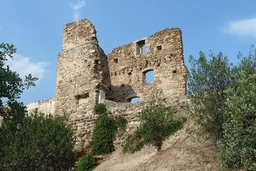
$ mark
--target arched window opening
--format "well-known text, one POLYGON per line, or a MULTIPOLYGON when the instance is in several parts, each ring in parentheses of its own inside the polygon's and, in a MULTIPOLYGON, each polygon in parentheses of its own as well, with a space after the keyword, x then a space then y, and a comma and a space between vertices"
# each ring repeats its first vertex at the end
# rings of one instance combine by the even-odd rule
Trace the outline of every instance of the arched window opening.
POLYGON ((130 104, 131 103, 135 103, 140 101, 140 97, 136 96, 138 97, 133 97, 129 99, 130 104))
POLYGON ((149 70, 145 72, 144 73, 145 83, 147 84, 155 82, 154 81, 154 71, 153 70, 149 70))

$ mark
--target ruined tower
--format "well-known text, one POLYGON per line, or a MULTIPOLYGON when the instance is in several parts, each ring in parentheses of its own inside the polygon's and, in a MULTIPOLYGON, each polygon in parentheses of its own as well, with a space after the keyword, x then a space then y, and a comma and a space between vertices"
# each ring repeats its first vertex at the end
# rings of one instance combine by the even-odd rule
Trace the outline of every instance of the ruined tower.
POLYGON ((64 29, 62 51, 59 53, 56 86, 54 115, 61 115, 65 114, 69 117, 69 121, 77 127, 77 150, 79 151, 84 148, 83 144, 90 139, 89 137, 91 128, 90 127, 90 122, 92 122, 95 117, 93 114, 93 107, 98 102, 100 90, 105 90, 108 86, 108 69, 107 58, 102 49, 99 47, 94 26, 87 20, 85 19, 75 22, 65 25, 64 29))

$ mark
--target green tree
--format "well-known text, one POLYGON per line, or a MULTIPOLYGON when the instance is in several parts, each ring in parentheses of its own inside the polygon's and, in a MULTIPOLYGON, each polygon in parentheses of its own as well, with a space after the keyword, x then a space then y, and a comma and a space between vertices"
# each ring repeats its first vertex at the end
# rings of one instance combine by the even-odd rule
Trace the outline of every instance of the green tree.
POLYGON ((190 110, 189 110, 199 124, 204 129, 213 135, 218 139, 222 137, 223 134, 222 125, 224 122, 225 100, 226 98, 224 92, 234 81, 234 75, 232 69, 232 64, 229 63, 227 57, 220 52, 217 56, 212 53, 210 55, 210 59, 208 60, 203 52, 200 52, 200 55, 198 59, 196 59, 192 56, 190 56, 189 60, 191 67, 186 79, 187 83, 187 93, 190 100, 191 101, 190 110))
POLYGON ((246 170, 256 170, 256 131, 256 103, 254 99, 256 98, 256 56, 256 49, 252 45, 248 56, 243 56, 240 52, 238 55, 240 62, 234 69, 235 76, 237 81, 225 91, 226 97, 225 103, 226 107, 225 114, 224 112, 225 121, 223 124, 223 129, 224 133, 223 138, 219 140, 217 144, 219 151, 220 156, 224 160, 220 163, 221 168, 230 167, 241 167, 246 170))
POLYGON ((16 50, 12 44, 1 43, 0 46, 0 116, 2 116, 4 120, 11 119, 14 121, 18 121, 24 117, 24 105, 21 103, 17 102, 17 99, 21 97, 20 96, 24 89, 27 89, 32 86, 36 86, 34 82, 39 78, 32 77, 31 74, 27 75, 24 80, 22 80, 17 72, 12 71, 8 65, 5 65, 5 62, 9 59, 13 57, 13 55, 16 51, 16 50), (7 105, 8 106, 8 110, 4 107, 7 105))
POLYGON ((26 117, 23 120, 18 131, 15 134, 15 138, 9 141, 7 140, 10 135, 9 130, 9 124, 4 124, 0 131, 0 142, 7 142, 1 149, 0 169, 8 171, 15 170, 64 170, 62 171, 70 170, 75 164, 76 157, 75 152, 72 151, 74 146, 74 132, 71 127, 72 126, 66 124, 66 117, 58 117, 54 118, 51 116, 46 116, 42 114, 38 114, 35 112, 32 116, 26 117))
POLYGON ((256 170, 256 112, 256 73, 256 69, 254 68, 250 72, 254 71, 254 74, 248 74, 241 70, 239 78, 236 85, 229 88, 225 91, 227 98, 225 102, 227 109, 224 114, 226 121, 223 125, 224 135, 222 139, 218 141, 219 154, 223 160, 220 167, 241 167, 246 170, 256 170))
POLYGON ((16 51, 14 45, 2 43, 0 45, 0 115, 3 119, 0 128, 0 171, 23 170, 69 170, 74 164, 74 152, 72 152, 73 146, 73 130, 67 125, 63 118, 53 118, 49 116, 44 117, 36 114, 30 117, 27 116, 25 107, 22 103, 17 101, 20 97, 23 90, 35 85, 37 78, 33 77, 29 74, 24 80, 19 77, 18 73, 12 71, 8 65, 6 65, 6 61, 11 58, 16 51))

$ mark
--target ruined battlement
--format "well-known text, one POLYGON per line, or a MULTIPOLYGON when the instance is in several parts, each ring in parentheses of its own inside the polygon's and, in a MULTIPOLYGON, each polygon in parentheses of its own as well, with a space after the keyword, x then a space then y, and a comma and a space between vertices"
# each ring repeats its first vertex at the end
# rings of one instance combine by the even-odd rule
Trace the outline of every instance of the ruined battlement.
POLYGON ((89 20, 85 19, 67 24, 64 28, 62 50, 59 54, 58 61, 55 96, 52 100, 33 103, 28 105, 31 109, 37 106, 41 112, 46 110, 53 112, 54 116, 65 114, 77 130, 76 133, 77 138, 75 149, 80 152, 85 152, 89 151, 91 138, 91 133, 93 129, 93 120, 97 117, 93 112, 94 105, 101 102, 105 103, 111 111, 109 115, 116 115, 119 110, 121 115, 127 118, 131 127, 139 123, 138 117, 138 113, 152 97, 161 93, 161 97, 169 98, 170 106, 177 103, 174 108, 179 108, 179 103, 186 100, 186 85, 184 76, 187 74, 187 69, 184 63, 182 39, 182 34, 180 28, 167 28, 148 37, 140 39, 129 44, 114 48, 110 54, 106 55, 98 43, 95 28, 89 20), (139 104, 131 104, 131 100, 136 97, 140 97, 141 101, 139 104), (147 79, 148 73, 152 74, 150 83, 147 79))

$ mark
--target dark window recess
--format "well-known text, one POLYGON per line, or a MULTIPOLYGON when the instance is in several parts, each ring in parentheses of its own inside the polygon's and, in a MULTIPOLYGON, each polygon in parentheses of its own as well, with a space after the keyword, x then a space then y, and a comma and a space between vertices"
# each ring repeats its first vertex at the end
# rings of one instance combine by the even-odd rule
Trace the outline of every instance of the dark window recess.
POLYGON ((75 96, 76 102, 76 104, 78 104, 82 101, 84 100, 82 99, 87 99, 89 97, 89 93, 85 93, 83 94, 79 94, 75 96))
POLYGON ((173 73, 176 73, 178 71, 174 70, 173 69, 173 73))
POLYGON ((162 50, 162 45, 159 45, 155 48, 157 48, 157 50, 162 50))
POLYGON ((82 99, 88 98, 89 97, 89 93, 83 93, 85 94, 80 94, 75 96, 75 97, 77 100, 82 99))
POLYGON ((141 40, 141 41, 136 42, 136 47, 137 55, 144 54, 146 53, 146 49, 145 40, 141 40))
POLYGON ((114 61, 116 63, 118 63, 118 58, 115 58, 114 61))
POLYGON ((145 71, 144 74, 144 80, 146 84, 153 83, 154 81, 154 71, 152 70, 147 70, 149 71, 145 71))

